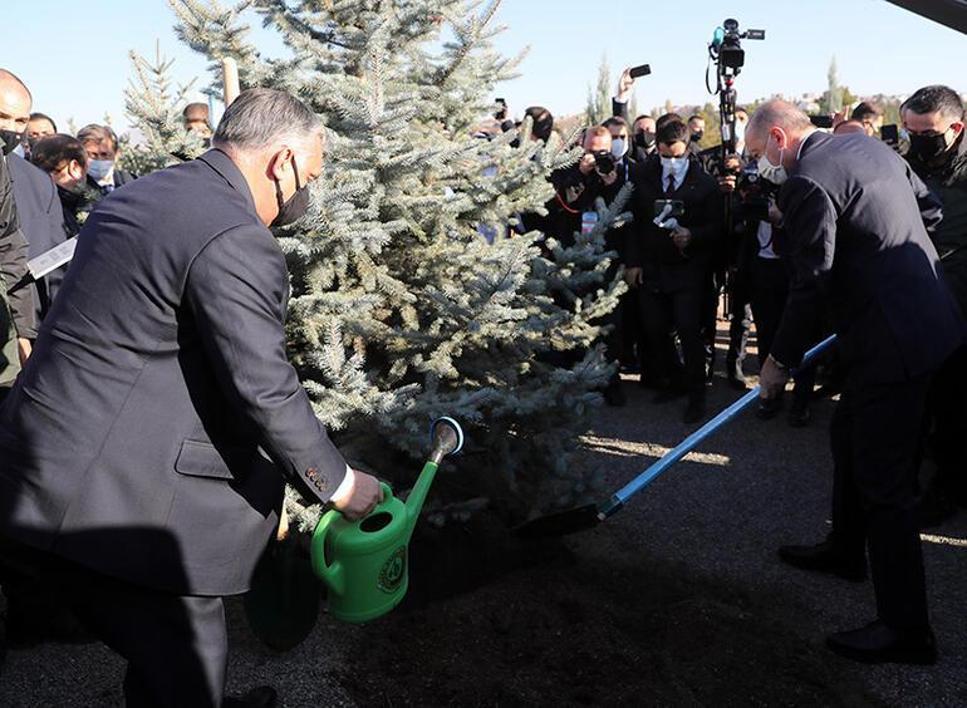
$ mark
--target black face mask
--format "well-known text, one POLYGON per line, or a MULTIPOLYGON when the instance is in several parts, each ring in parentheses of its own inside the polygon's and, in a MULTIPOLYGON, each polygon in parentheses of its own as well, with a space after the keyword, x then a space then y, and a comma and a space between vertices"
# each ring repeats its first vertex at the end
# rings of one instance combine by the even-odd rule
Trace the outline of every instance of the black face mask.
POLYGON ((292 155, 291 160, 295 175, 296 191, 288 200, 284 200, 280 183, 276 179, 276 194, 279 211, 277 216, 269 226, 280 227, 294 223, 304 216, 308 209, 310 200, 308 185, 301 185, 296 163, 292 155))
POLYGON ((2 145, 0 145, 0 149, 3 155, 8 155, 21 144, 23 135, 23 133, 18 133, 10 130, 2 129, 0 132, 0 141, 2 141, 2 145))
POLYGON ((910 143, 910 153, 919 160, 926 162, 931 162, 936 160, 942 156, 950 147, 947 143, 945 133, 934 135, 920 135, 911 133, 909 137, 910 143))
POLYGON ((58 195, 62 204, 69 209, 76 211, 85 201, 85 195, 80 191, 75 191, 66 189, 58 185, 57 187, 58 195))
POLYGON ((697 131, 691 135, 691 141, 696 142, 697 142, 701 141, 704 135, 704 131, 697 131))
POLYGON ((635 134, 634 139, 635 145, 647 150, 652 148, 655 144, 655 133, 645 131, 641 131, 635 134))

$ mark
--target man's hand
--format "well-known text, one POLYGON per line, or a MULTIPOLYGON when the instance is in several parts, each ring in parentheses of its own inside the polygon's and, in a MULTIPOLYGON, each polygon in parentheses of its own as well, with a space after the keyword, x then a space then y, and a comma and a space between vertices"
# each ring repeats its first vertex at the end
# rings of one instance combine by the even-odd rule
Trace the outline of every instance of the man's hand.
POLYGON ((578 164, 579 171, 584 175, 589 175, 596 169, 596 159, 594 153, 586 153, 581 159, 578 164))
POLYGON ((672 238, 675 245, 679 250, 684 250, 690 244, 693 239, 693 237, 689 229, 679 226, 672 233, 672 238))
POLYGON ((362 472, 349 469, 346 474, 353 477, 345 489, 340 495, 332 497, 330 501, 335 509, 341 512, 344 517, 351 521, 363 518, 369 514, 377 504, 383 500, 383 492, 377 478, 362 472))
POLYGON ((634 288, 640 286, 643 282, 643 270, 639 267, 632 267, 626 269, 624 273, 624 278, 629 287, 634 288))
POLYGON ((781 226, 783 217, 782 213, 778 208, 774 200, 770 200, 768 208, 768 221, 774 226, 781 226))
POLYGON ((602 180, 605 186, 611 186, 616 182, 618 178, 618 174, 616 170, 606 174, 598 173, 602 180))
POLYGON ((32 352, 32 342, 28 339, 22 338, 18 338, 18 350, 21 367, 25 365, 32 352))
POLYGON ((770 355, 767 358, 759 374, 760 398, 770 400, 778 397, 782 393, 789 378, 789 373, 787 369, 781 365, 770 355))
POLYGON ((616 98, 619 102, 626 103, 630 100, 631 92, 635 81, 633 77, 631 77, 631 67, 624 69, 619 79, 618 88, 616 98))
POLYGON ((720 190, 724 193, 730 193, 736 190, 737 182, 737 173, 741 166, 740 158, 736 155, 729 155, 723 163, 724 175, 718 177, 718 182, 720 190))

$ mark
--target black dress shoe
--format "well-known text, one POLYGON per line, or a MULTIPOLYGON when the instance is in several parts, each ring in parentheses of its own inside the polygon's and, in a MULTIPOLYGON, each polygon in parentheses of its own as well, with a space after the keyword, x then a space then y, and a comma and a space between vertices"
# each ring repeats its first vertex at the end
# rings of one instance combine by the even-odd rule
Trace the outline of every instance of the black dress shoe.
POLYGON ((706 409, 704 397, 690 398, 684 412, 683 419, 684 424, 693 424, 703 420, 706 416, 706 409))
POLYGON ((731 388, 737 391, 745 391, 749 390, 749 385, 744 375, 740 377, 737 375, 733 375, 730 373, 727 377, 728 383, 731 388))
POLYGON ((832 542, 827 540, 819 544, 811 546, 784 546, 779 549, 778 553, 781 560, 788 564, 801 569, 826 573, 854 582, 863 582, 867 576, 867 566, 865 556, 851 559, 834 546, 832 542))
POLYGON ((895 630, 889 627, 879 619, 862 628, 833 634, 827 637, 826 643, 828 648, 839 655, 852 660, 870 664, 889 663, 896 663, 922 665, 934 665, 937 660, 937 651, 934 636, 929 627, 918 630, 895 630))
POLYGON ((235 696, 225 697, 222 703, 223 708, 274 708, 278 702, 278 695, 275 689, 269 686, 261 686, 253 689, 241 696, 235 696))

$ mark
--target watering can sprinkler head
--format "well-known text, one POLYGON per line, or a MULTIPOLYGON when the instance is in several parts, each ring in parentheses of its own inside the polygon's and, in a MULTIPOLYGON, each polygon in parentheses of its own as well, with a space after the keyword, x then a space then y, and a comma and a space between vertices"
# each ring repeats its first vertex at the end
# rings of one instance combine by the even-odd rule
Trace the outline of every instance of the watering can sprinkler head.
POLYGON ((438 465, 444 457, 458 452, 462 449, 464 442, 464 434, 457 421, 449 417, 441 417, 434 422, 431 427, 431 435, 432 453, 430 459, 438 465))

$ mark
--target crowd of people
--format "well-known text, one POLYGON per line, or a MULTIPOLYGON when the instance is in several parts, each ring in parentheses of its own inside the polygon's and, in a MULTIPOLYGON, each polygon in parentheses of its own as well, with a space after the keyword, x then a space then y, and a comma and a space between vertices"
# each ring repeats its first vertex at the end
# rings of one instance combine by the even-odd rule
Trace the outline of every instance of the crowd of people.
MULTIPOLYGON (((581 131, 578 143, 585 153, 575 165, 551 174, 555 197, 546 203, 547 215, 524 214, 518 231, 538 230, 564 243, 571 243, 590 217, 595 224, 598 199, 610 206, 627 183, 635 186, 628 205, 634 220, 606 232, 606 247, 618 255, 611 274, 621 266, 629 289, 610 321, 605 351, 622 373, 637 374, 641 386, 655 390, 654 402, 659 405, 684 398, 683 420, 691 425, 706 418, 706 389, 715 383, 717 322, 723 315, 729 322, 723 380, 738 392, 749 389, 747 347, 753 340, 760 368, 767 360, 782 322, 793 273, 776 196, 784 174, 779 167, 749 154, 745 139, 750 114, 740 106, 735 109, 735 152, 724 156, 721 147, 699 148, 707 126, 701 114, 629 115, 627 109, 634 83, 630 70, 623 71, 612 103, 613 117, 581 131), (657 219, 668 202, 674 203, 675 218, 657 219)), ((829 127, 815 129, 839 137, 857 133, 889 145, 942 202, 944 218, 931 234, 943 260, 947 280, 961 306, 967 310, 967 227, 962 212, 967 206, 966 142, 963 137, 964 108, 960 96, 948 86, 926 86, 916 91, 901 106, 902 127, 884 126, 883 109, 867 100, 812 122, 829 127)), ((967 430, 966 348, 959 348, 938 374, 931 394, 931 443, 939 472, 925 493, 920 515, 924 525, 935 525, 967 502, 967 458, 957 441, 967 430)), ((835 350, 798 373, 788 399, 787 421, 794 428, 810 424, 812 400, 841 392, 844 373, 835 350)), ((555 126, 550 110, 537 106, 526 109, 533 139, 547 141, 555 126)), ((786 407, 783 394, 759 402, 757 417, 771 420, 786 407)), ((608 405, 625 406, 627 397, 617 373, 603 394, 608 405)), ((816 344, 834 331, 831 318, 825 318, 804 336, 816 344)), ((505 120, 499 130, 521 126, 505 120)))
MULTIPOLYGON (((278 525, 282 471, 324 502, 332 502, 350 518, 364 517, 381 497, 376 479, 349 468, 321 429, 284 353, 285 272, 269 227, 294 222, 308 207, 307 185, 322 173, 323 139, 318 119, 292 95, 265 89, 246 91, 230 105, 214 134, 205 104, 187 105, 183 121, 214 147, 199 159, 138 179, 118 167, 120 142, 109 126, 91 124, 68 136, 46 115, 33 111, 30 91, 15 75, 0 69, 0 255, 10 334, 0 362, 0 386, 33 357, 0 409, 0 455, 7 455, 0 485, 22 504, 0 510, 0 556, 71 579, 87 620, 129 659, 129 696, 176 695, 168 674, 188 679, 177 695, 219 695, 224 679, 224 624, 220 596, 243 591, 268 534, 278 525), (166 615, 181 617, 211 643, 185 653, 185 663, 157 672, 153 651, 169 660, 185 648, 185 636, 171 636, 149 652, 134 628, 148 625, 162 634, 166 615), (25 263, 74 236, 86 225, 97 238, 83 238, 74 263, 32 281, 25 263), (60 472, 82 453, 92 482, 83 490, 60 472), (107 537, 88 533, 95 522, 115 529, 111 554, 102 553, 107 537), (174 465, 174 476, 131 475, 146 460, 159 470, 174 465), (138 536, 139 521, 154 519, 158 533, 138 536), (45 403, 55 398, 75 401, 68 411, 45 403), (108 601, 130 608, 128 616, 112 614, 108 601), (50 312, 55 297, 71 304, 50 312), (38 323, 53 320, 37 340, 38 323)), ((862 103, 823 132, 793 105, 771 100, 752 113, 735 109, 734 152, 699 148, 706 127, 700 115, 629 116, 632 72, 623 72, 610 118, 580 134, 581 159, 549 176, 555 193, 543 212, 521 215, 519 231, 537 231, 566 244, 597 222, 599 199, 608 205, 630 184, 632 221, 608 227, 605 244, 617 254, 609 274, 623 277, 630 288, 608 323, 606 350, 617 369, 636 374, 661 405, 683 397, 686 424, 706 418, 706 390, 715 380, 717 315, 730 316, 724 379, 737 390, 747 390, 746 347, 754 325, 761 383, 760 418, 779 414, 788 377, 809 345, 836 331, 841 340, 824 363, 823 385, 843 395, 833 420, 834 490, 833 533, 823 544, 782 548, 786 563, 855 580, 866 577, 868 540, 880 624, 830 638, 833 650, 863 660, 934 661, 916 524, 940 519, 967 503, 967 357, 961 312, 967 312, 967 144, 962 98, 950 87, 933 85, 916 90, 901 106, 904 140, 894 140, 875 105, 862 103), (938 472, 928 494, 917 493, 916 471, 926 439, 938 472)), ((797 376, 787 417, 792 426, 808 425, 816 375, 810 368, 797 376)), ((555 127, 550 110, 528 108, 531 139, 547 141, 555 127)), ((626 405, 623 379, 617 373, 603 394, 610 406, 626 405)), ((16 583, 5 574, 5 593, 16 601, 16 583)))

